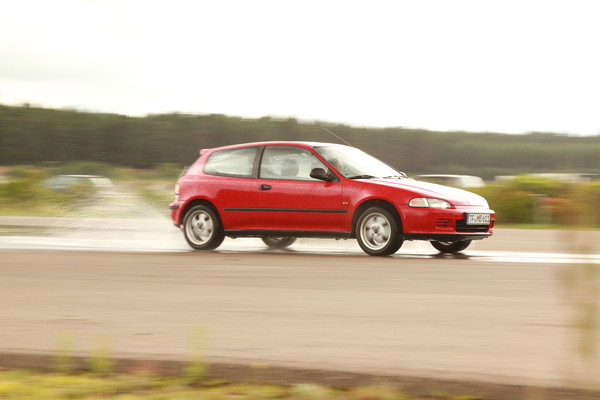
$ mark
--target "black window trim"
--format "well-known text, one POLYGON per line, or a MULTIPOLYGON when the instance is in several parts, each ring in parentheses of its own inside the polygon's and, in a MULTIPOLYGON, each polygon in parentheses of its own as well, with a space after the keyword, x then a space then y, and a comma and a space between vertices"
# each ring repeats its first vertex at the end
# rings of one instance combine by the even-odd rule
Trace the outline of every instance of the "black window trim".
MULTIPOLYGON (((256 179, 274 180, 283 181, 291 181, 314 182, 325 182, 317 179, 313 180, 295 179, 289 179, 261 178, 259 174, 260 174, 260 167, 265 151, 267 147, 286 147, 308 152, 312 155, 323 164, 326 168, 331 170, 328 165, 323 160, 312 148, 307 148, 291 144, 266 144, 268 145, 259 146, 263 148, 260 151, 260 155, 258 158, 257 156, 258 162, 255 166, 256 169, 254 175, 256 179)), ((336 180, 329 182, 340 182, 339 178, 334 174, 336 180)))
MULTIPOLYGON (((264 153, 267 147, 285 147, 303 150, 306 151, 314 156, 326 167, 331 170, 328 165, 317 152, 311 148, 307 148, 290 144, 268 144, 266 145, 244 146, 236 147, 230 150, 246 148, 256 148, 257 150, 252 168, 252 171, 250 175, 245 175, 221 173, 212 173, 206 172, 206 164, 215 152, 209 155, 202 168, 202 171, 205 175, 250 179, 258 179, 273 180, 268 178, 262 178, 259 176, 260 168, 264 155, 264 153)), ((280 181, 291 181, 314 182, 322 182, 324 181, 318 180, 284 179, 276 179, 280 181)), ((340 182, 340 179, 334 174, 336 179, 330 183, 340 182)))

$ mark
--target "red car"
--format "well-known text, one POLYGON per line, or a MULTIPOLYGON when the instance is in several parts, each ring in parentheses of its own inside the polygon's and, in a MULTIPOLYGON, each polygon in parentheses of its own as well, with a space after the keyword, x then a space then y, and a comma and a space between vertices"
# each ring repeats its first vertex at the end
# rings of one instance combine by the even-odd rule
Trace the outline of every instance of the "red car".
POLYGON ((178 180, 175 190, 176 198, 170 206, 171 216, 176 226, 182 228, 185 238, 191 247, 198 250, 216 249, 226 237, 260 237, 269 247, 283 248, 292 244, 297 237, 340 238, 356 238, 361 248, 370 255, 389 255, 395 253, 405 240, 428 240, 439 252, 456 253, 467 248, 471 241, 486 238, 492 235, 495 215, 481 196, 462 190, 425 182, 416 181, 356 148, 343 145, 311 142, 262 142, 228 146, 200 151, 200 157, 178 180))

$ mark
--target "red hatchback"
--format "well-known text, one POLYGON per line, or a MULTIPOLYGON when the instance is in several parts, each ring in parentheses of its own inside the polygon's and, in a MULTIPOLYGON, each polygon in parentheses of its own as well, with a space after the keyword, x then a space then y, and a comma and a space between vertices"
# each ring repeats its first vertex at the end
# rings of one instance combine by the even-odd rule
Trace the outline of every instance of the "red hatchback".
POLYGON ((182 228, 185 238, 191 247, 198 250, 209 250, 217 248, 225 237, 260 237, 269 247, 282 248, 291 245, 297 237, 338 238, 356 238, 361 248, 370 255, 389 255, 395 253, 405 240, 427 240, 439 251, 449 253, 459 252, 467 248, 471 241, 486 238, 492 235, 495 215, 481 196, 462 190, 411 179, 380 161, 356 148, 335 144, 308 142, 262 142, 229 146, 200 151, 200 157, 178 180, 175 191, 176 199, 170 206, 171 216, 176 226, 182 228))

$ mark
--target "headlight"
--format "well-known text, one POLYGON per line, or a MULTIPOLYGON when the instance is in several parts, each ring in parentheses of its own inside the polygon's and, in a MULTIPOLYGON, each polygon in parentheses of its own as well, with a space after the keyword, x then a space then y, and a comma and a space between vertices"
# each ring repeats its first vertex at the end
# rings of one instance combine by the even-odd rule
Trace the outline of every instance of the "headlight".
POLYGON ((432 208, 451 208, 450 203, 444 200, 432 198, 414 198, 409 201, 409 207, 416 207, 423 208, 427 207, 432 208))

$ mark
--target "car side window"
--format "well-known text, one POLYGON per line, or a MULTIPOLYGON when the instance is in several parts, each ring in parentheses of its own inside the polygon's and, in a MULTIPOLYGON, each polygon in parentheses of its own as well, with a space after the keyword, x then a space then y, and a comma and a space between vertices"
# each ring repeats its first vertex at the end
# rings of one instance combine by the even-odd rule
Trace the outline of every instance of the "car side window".
POLYGON ((313 168, 327 168, 317 157, 308 150, 289 146, 267 146, 264 151, 260 168, 259 177, 265 179, 303 180, 310 181, 318 181, 310 176, 310 173, 313 168))
POLYGON ((251 177, 252 175, 254 163, 258 148, 256 147, 244 147, 242 148, 229 149, 217 151, 211 154, 205 164, 204 169, 204 173, 212 175, 218 175, 242 177, 251 177))

